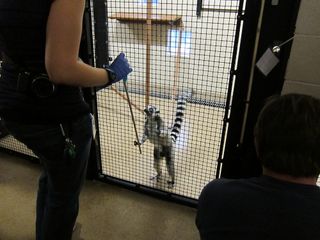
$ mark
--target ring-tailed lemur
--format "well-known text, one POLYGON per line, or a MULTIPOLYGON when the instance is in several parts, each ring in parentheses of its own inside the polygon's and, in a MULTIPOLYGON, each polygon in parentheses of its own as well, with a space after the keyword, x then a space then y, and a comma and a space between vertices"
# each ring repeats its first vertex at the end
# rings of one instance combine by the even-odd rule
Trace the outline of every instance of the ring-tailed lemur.
POLYGON ((183 120, 187 97, 187 94, 183 94, 178 97, 177 104, 176 114, 173 126, 170 128, 166 127, 165 123, 160 116, 160 112, 158 108, 152 105, 148 105, 144 110, 146 116, 145 121, 144 127, 144 131, 139 143, 135 141, 135 145, 143 144, 147 139, 154 145, 154 169, 157 171, 157 176, 150 178, 153 179, 159 180, 162 174, 160 162, 161 158, 165 156, 167 170, 170 178, 170 180, 166 182, 173 187, 175 180, 174 158, 175 152, 175 143, 180 133, 183 120))

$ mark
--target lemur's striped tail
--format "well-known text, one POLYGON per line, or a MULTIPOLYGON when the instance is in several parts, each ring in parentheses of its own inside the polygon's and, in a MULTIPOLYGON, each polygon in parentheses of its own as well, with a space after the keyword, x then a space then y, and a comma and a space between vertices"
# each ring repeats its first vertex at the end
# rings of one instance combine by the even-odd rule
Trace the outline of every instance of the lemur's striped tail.
POLYGON ((177 142, 176 141, 181 131, 181 128, 184 116, 184 112, 186 108, 187 94, 183 93, 182 95, 179 95, 177 102, 177 107, 175 120, 170 135, 173 142, 177 142))

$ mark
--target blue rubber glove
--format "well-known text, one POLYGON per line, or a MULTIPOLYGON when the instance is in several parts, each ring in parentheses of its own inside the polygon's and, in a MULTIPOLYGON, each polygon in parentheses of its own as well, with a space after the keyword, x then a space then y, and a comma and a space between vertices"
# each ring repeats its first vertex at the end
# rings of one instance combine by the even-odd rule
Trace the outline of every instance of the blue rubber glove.
POLYGON ((107 69, 109 69, 109 78, 109 83, 108 85, 115 83, 123 79, 126 79, 129 73, 130 73, 133 71, 131 67, 128 62, 127 58, 126 58, 124 53, 120 53, 117 57, 107 69), (110 77, 110 74, 111 75, 113 76, 110 77))

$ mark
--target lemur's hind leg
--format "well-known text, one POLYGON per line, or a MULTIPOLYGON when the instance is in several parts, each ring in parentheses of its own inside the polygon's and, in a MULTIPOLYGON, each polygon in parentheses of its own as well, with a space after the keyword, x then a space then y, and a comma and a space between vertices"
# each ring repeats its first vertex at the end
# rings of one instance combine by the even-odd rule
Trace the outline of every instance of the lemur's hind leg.
POLYGON ((175 181, 175 174, 174 165, 174 161, 175 160, 171 159, 167 161, 166 160, 166 164, 168 172, 170 178, 171 179, 166 182, 170 185, 174 185, 175 181))
POLYGON ((164 151, 165 153, 166 165, 170 180, 167 181, 167 183, 171 186, 173 186, 175 182, 175 174, 174 157, 174 148, 172 147, 166 147, 164 151))
POLYGON ((154 176, 149 179, 151 180, 157 180, 157 181, 161 178, 162 172, 160 162, 161 164, 161 149, 158 147, 154 147, 154 166, 153 164, 155 171, 156 169, 157 175, 154 176))

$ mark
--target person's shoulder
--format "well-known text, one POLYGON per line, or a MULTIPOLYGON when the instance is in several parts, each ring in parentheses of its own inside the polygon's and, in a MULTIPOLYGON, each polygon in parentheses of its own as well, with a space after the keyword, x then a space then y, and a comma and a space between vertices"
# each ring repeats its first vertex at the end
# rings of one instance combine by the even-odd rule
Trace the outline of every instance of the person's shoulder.
POLYGON ((214 189, 218 189, 216 190, 228 188, 236 186, 246 185, 256 181, 257 180, 256 178, 240 179, 232 179, 221 178, 213 180, 206 185, 205 188, 214 189))
POLYGON ((251 179, 229 179, 221 178, 213 180, 206 185, 202 190, 199 197, 198 205, 198 209, 203 210, 210 212, 221 211, 227 211, 233 204, 242 205, 239 201, 239 196, 250 195, 251 190, 249 186, 251 179))
POLYGON ((213 180, 206 185, 203 189, 201 193, 202 196, 206 195, 207 196, 213 195, 218 196, 224 196, 238 194, 243 192, 247 192, 253 189, 255 189, 254 185, 259 185, 259 178, 237 179, 233 179, 219 178, 221 179, 217 179, 213 180))
POLYGON ((227 185, 234 184, 238 184, 236 183, 240 180, 233 179, 219 178, 220 179, 215 179, 209 182, 204 188, 205 189, 209 188, 210 189, 218 189, 222 188, 227 185))
POLYGON ((227 179, 219 178, 221 179, 216 179, 211 181, 206 185, 205 186, 202 190, 201 195, 205 195, 218 194, 220 195, 221 192, 223 192, 229 188, 226 186, 236 184, 237 180, 227 179))

